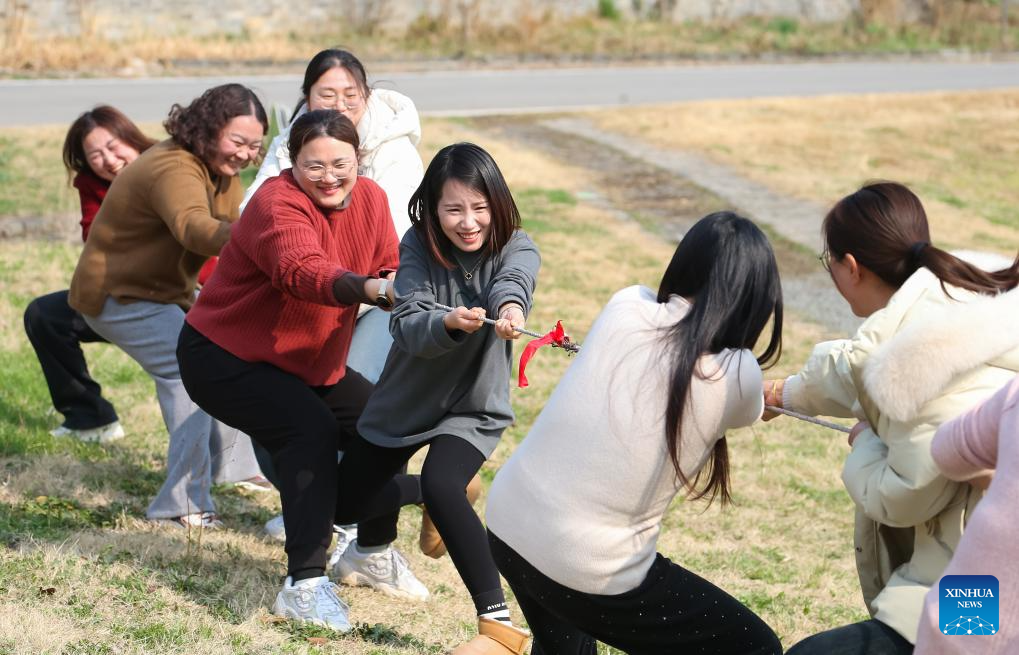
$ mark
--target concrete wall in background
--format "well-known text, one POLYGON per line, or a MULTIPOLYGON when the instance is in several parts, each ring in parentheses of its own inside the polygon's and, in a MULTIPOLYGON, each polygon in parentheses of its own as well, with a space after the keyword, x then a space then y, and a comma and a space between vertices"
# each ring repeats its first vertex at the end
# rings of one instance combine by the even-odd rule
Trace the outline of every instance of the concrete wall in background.
MULTIPOLYGON (((528 20, 596 14, 599 0, 185 0, 0 0, 0 22, 9 34, 12 30, 38 37, 92 35, 118 40, 127 36, 166 34, 170 35, 247 34, 337 31, 378 27, 401 30, 425 14, 459 23, 465 18, 490 24, 507 24, 526 16, 528 20)), ((615 0, 614 6, 622 16, 654 15, 673 20, 720 20, 750 16, 786 16, 808 21, 841 21, 861 9, 861 0, 615 0)), ((929 0, 894 0, 903 6, 921 6, 929 0)))

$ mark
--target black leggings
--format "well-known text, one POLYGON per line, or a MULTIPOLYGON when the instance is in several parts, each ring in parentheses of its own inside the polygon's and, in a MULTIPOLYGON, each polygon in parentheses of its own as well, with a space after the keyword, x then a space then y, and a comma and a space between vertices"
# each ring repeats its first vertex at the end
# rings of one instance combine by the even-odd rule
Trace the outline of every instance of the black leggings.
MULTIPOLYGON (((465 488, 486 459, 474 446, 456 436, 440 435, 427 442, 405 447, 387 448, 372 444, 359 437, 349 444, 340 465, 337 522, 341 524, 394 512, 401 506, 415 501, 403 494, 393 480, 394 476, 419 449, 427 445, 429 449, 422 469, 420 481, 423 500, 453 562, 472 598, 479 614, 505 609, 505 601, 496 567, 488 547, 485 529, 466 497, 465 488)), ((359 532, 358 543, 368 546, 361 537, 359 532)))
POLYGON ((889 626, 879 621, 872 619, 829 630, 806 638, 789 649, 788 655, 910 655, 914 650, 914 645, 889 626))
POLYGON ((500 571, 512 589, 533 635, 532 655, 597 655, 596 640, 633 655, 674 655, 678 653, 703 653, 707 655, 781 655, 780 641, 767 624, 733 597, 707 581, 658 555, 644 581, 636 589, 617 595, 596 595, 576 591, 555 582, 536 569, 495 535, 489 531, 491 550, 500 571))
POLYGON ((107 342, 86 324, 81 315, 68 305, 69 291, 63 290, 36 298, 28 306, 23 317, 26 333, 37 355, 55 408, 64 415, 64 426, 71 429, 91 429, 106 425, 118 420, 118 416, 112 404, 102 396, 100 385, 91 377, 80 343, 107 342))
MULTIPOLYGON (((183 383, 192 400, 213 417, 244 432, 269 452, 275 472, 274 481, 280 493, 285 527, 289 574, 312 571, 324 571, 337 501, 337 451, 356 436, 356 423, 374 386, 350 368, 337 384, 324 387, 311 387, 295 376, 267 363, 252 363, 239 359, 185 323, 179 339, 177 354, 183 383)), ((380 546, 395 540, 399 506, 395 506, 387 513, 378 513, 359 525, 359 536, 380 546)), ((420 487, 417 476, 398 475, 392 482, 404 497, 420 500, 420 487)), ((364 493, 355 489, 348 493, 364 493)))

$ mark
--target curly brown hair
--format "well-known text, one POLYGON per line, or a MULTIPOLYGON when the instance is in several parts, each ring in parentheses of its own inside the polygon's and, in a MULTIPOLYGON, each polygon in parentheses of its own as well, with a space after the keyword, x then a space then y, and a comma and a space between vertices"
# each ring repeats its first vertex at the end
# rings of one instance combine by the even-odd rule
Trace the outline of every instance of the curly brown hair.
MULTIPOLYGON (((221 132, 230 120, 238 116, 254 116, 261 124, 264 132, 268 132, 268 119, 262 104, 252 90, 240 84, 232 83, 210 88, 186 107, 174 103, 163 125, 173 141, 205 162, 213 161, 217 153, 217 142, 221 132)), ((260 156, 265 153, 263 146, 260 156)))

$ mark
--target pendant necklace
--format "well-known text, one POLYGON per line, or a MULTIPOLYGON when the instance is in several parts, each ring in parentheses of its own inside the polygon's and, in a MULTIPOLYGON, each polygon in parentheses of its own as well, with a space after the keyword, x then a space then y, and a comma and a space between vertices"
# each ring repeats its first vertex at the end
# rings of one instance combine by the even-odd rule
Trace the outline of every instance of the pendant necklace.
POLYGON ((477 261, 470 271, 465 268, 458 258, 454 255, 454 259, 457 263, 463 273, 464 279, 468 281, 472 280, 475 272, 476 272, 480 266, 481 262, 485 259, 485 255, 480 255, 477 261))

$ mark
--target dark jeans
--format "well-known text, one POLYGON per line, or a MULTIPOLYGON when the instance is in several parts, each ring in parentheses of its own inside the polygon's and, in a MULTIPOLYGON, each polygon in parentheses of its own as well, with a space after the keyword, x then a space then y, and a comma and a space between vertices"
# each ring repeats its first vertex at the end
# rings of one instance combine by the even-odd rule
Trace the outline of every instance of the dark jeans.
MULTIPOLYGON (((469 592, 479 615, 505 608, 505 599, 495 564, 489 551, 485 529, 466 496, 465 489, 486 459, 474 446, 456 436, 440 435, 427 442, 404 447, 388 448, 372 444, 359 437, 349 444, 339 468, 339 503, 337 509, 337 523, 342 523, 396 511, 401 506, 415 501, 395 483, 394 476, 418 450, 427 445, 429 449, 422 468, 420 483, 423 500, 456 568, 469 592)), ((363 544, 359 532, 358 541, 363 544)))
POLYGON ((733 597, 707 581, 658 555, 644 581, 636 589, 617 595, 598 595, 580 592, 556 583, 536 569, 494 534, 489 532, 491 550, 500 571, 513 591, 533 636, 532 655, 597 655, 596 640, 633 655, 675 655, 679 653, 707 653, 723 655, 781 655, 782 649, 779 640, 767 624, 733 597))
POLYGON ((107 342, 85 323, 81 315, 68 304, 69 290, 63 290, 36 298, 27 307, 24 316, 25 331, 37 355, 55 408, 66 417, 63 424, 66 428, 83 430, 103 426, 118 420, 118 416, 112 404, 102 397, 100 385, 91 377, 80 344, 84 343, 107 342))
POLYGON ((911 655, 915 647, 897 632, 882 622, 872 619, 826 631, 806 638, 789 649, 788 655, 911 655))
MULTIPOLYGON (((192 400, 211 416, 246 433, 270 454, 283 509, 289 573, 325 568, 337 501, 337 451, 356 435, 356 423, 374 386, 350 368, 336 385, 312 388, 295 376, 267 363, 250 363, 236 357, 185 323, 180 335, 177 352, 182 381, 192 400)), ((386 514, 379 514, 359 525, 359 536, 380 545, 390 543, 396 538, 398 513, 398 508, 386 514)), ((403 484, 421 496, 416 476, 399 476, 403 484)))

